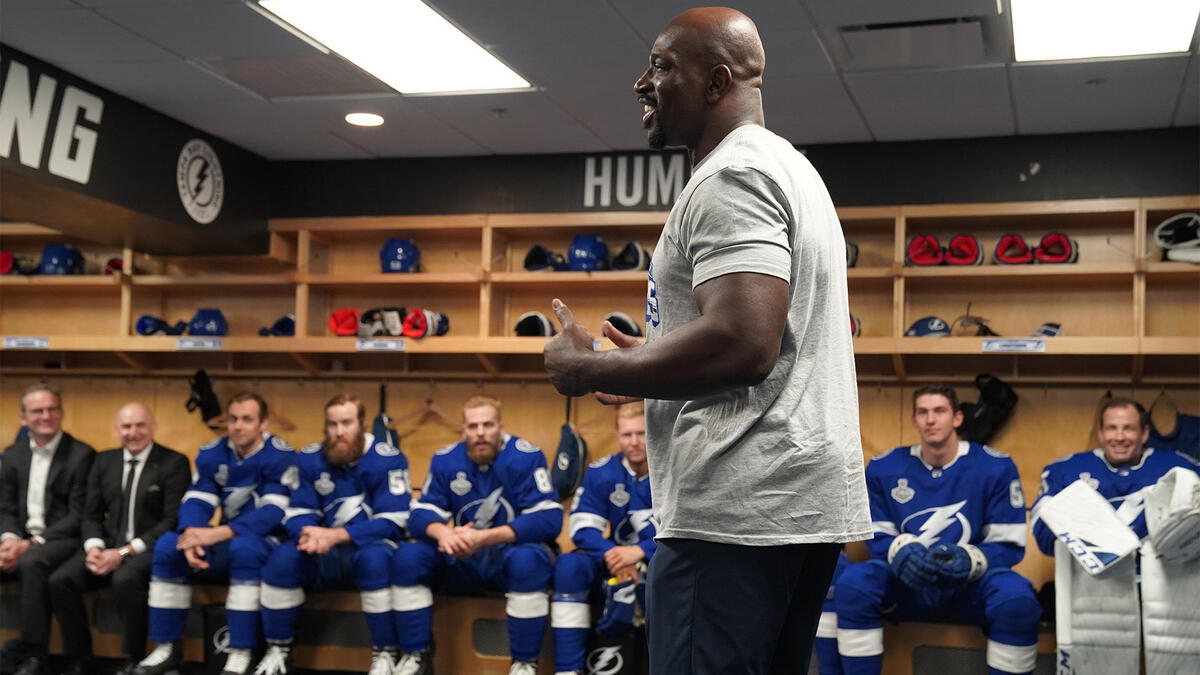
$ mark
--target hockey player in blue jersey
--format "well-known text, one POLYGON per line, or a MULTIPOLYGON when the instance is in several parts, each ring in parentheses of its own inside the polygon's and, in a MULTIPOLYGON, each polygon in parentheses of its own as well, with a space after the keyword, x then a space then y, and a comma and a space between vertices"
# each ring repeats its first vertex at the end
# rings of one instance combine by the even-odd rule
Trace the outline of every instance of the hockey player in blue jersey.
POLYGON ((229 648, 223 675, 246 675, 251 669, 251 651, 258 642, 260 614, 260 574, 263 565, 283 534, 282 522, 289 503, 289 490, 298 487, 297 455, 284 440, 267 432, 268 412, 267 402, 256 393, 244 392, 233 397, 227 408, 227 435, 205 445, 198 452, 194 479, 179 508, 177 531, 162 535, 154 546, 149 597, 150 640, 158 646, 134 668, 135 675, 157 675, 177 670, 182 659, 182 639, 187 613, 192 601, 192 583, 230 583, 225 611, 229 629, 229 648), (222 510, 218 526, 208 526, 218 506, 222 510))
POLYGON ((1039 605, 1029 581, 1010 569, 1024 557, 1026 533, 1024 497, 1015 464, 1009 457, 986 446, 959 440, 955 429, 963 420, 953 388, 933 384, 914 391, 912 422, 922 440, 917 446, 896 448, 873 459, 865 470, 875 537, 866 543, 873 559, 845 568, 833 591, 837 615, 838 650, 845 674, 879 673, 883 661, 883 618, 953 621, 980 624, 988 635, 986 659, 989 673, 1030 673, 1035 668, 1039 605))
POLYGON ((509 675, 533 675, 549 609, 549 597, 556 538, 562 528, 563 513, 549 477, 544 456, 540 448, 503 431, 499 400, 474 395, 463 406, 463 441, 436 451, 418 500, 413 502, 408 526, 416 540, 401 544, 391 561, 392 600, 403 653, 395 675, 425 675, 432 672, 432 590, 436 587, 449 593, 488 590, 507 591, 506 611, 512 664, 509 675))
POLYGON ((1100 412, 1099 439, 1102 447, 1074 454, 1049 464, 1042 472, 1039 493, 1031 512, 1033 534, 1041 551, 1053 557, 1055 536, 1039 516, 1040 507, 1045 500, 1077 480, 1084 480, 1105 497, 1139 539, 1146 539, 1147 531, 1144 510, 1144 492, 1175 466, 1197 471, 1197 462, 1179 452, 1144 447, 1150 432, 1149 417, 1142 405, 1130 399, 1114 398, 1105 403, 1100 412))
POLYGON ((561 556, 555 566, 554 592, 551 607, 551 620, 554 637, 556 671, 561 675, 583 674, 587 636, 591 623, 589 596, 598 597, 604 594, 603 581, 612 578, 622 581, 634 580, 635 585, 622 586, 607 598, 602 622, 613 624, 613 631, 632 624, 636 595, 644 592, 644 585, 637 570, 638 564, 649 561, 656 547, 654 540, 656 529, 651 514, 650 484, 646 457, 644 403, 638 402, 622 406, 617 413, 617 437, 620 451, 591 464, 575 494, 569 518, 569 533, 578 550, 561 556))
POLYGON ((340 393, 325 403, 325 440, 303 448, 297 459, 300 470, 300 488, 293 491, 285 525, 290 540, 274 548, 263 569, 261 587, 263 631, 268 647, 254 675, 284 675, 289 672, 292 643, 307 588, 311 590, 350 588, 359 590, 374 648, 369 675, 392 675, 399 646, 390 604, 389 562, 398 542, 405 538, 411 495, 407 458, 399 450, 365 431, 365 406, 358 397, 340 393))
POLYGON ((1200 651, 1196 637, 1200 614, 1194 598, 1200 590, 1200 567, 1196 563, 1197 546, 1195 491, 1185 485, 1196 482, 1200 467, 1191 458, 1175 451, 1145 447, 1150 431, 1149 416, 1141 405, 1131 399, 1113 398, 1100 408, 1098 434, 1102 447, 1065 457, 1048 465, 1042 473, 1039 494, 1032 511, 1033 532, 1042 552, 1055 556, 1056 531, 1064 544, 1055 561, 1055 594, 1058 672, 1105 675, 1132 672, 1144 667, 1146 674, 1200 672, 1200 651), (1105 499, 1112 508, 1101 528, 1105 499), (1171 495, 1181 485, 1178 504, 1171 495))

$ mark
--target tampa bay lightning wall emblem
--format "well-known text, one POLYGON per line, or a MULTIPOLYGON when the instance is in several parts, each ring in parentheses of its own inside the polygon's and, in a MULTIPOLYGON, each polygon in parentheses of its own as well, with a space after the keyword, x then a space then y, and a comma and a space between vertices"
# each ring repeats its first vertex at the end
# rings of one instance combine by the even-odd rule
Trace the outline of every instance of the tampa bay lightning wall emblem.
POLYGON ((222 168, 216 153, 208 143, 200 139, 192 139, 185 144, 180 153, 177 163, 176 183, 181 202, 185 210, 192 219, 201 224, 208 224, 217 218, 222 207, 224 195, 224 185, 222 168))

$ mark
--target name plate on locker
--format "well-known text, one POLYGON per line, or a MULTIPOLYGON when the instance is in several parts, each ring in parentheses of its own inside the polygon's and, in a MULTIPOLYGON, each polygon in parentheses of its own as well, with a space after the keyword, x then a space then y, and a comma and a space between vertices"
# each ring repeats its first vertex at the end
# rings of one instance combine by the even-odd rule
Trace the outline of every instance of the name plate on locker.
POLYGON ((989 338, 982 341, 982 352, 1039 353, 1045 353, 1045 340, 1041 338, 989 338))
POLYGON ((47 337, 37 336, 5 336, 3 339, 3 348, 8 349, 41 350, 45 350, 49 348, 49 342, 47 337))
POLYGON ((219 337, 179 337, 176 342, 176 351, 221 351, 223 348, 223 340, 219 337))
POLYGON ((405 339, 381 339, 359 338, 356 343, 356 350, 362 352, 400 352, 405 351, 405 339))

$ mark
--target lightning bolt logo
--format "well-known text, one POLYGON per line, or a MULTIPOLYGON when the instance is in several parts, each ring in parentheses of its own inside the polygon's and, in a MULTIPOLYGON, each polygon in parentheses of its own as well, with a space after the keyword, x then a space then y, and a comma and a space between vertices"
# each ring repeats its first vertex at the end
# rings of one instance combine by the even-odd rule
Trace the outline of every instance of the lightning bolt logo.
POLYGON ((498 487, 490 493, 486 499, 481 503, 476 512, 474 519, 475 526, 480 529, 484 529, 492 527, 493 520, 498 512, 500 504, 500 498, 503 491, 503 487, 498 487))
MULTIPOLYGON (((955 522, 962 507, 966 504, 965 500, 953 504, 935 508, 931 514, 919 529, 918 541, 928 546, 933 544, 942 532, 955 522)), ((964 523, 964 536, 966 536, 967 527, 964 523)))
POLYGON ((364 508, 365 496, 362 492, 355 495, 350 496, 336 500, 337 508, 330 526, 336 528, 345 526, 349 522, 364 508))
POLYGON ((222 506, 225 518, 229 520, 236 518, 244 506, 250 502, 251 498, 255 498, 256 505, 257 501, 254 491, 258 485, 254 484, 246 486, 231 486, 223 488, 226 494, 222 502, 222 506))
POLYGON ((610 646, 594 650, 589 654, 588 663, 588 675, 615 675, 621 671, 623 664, 623 660, 619 646, 610 646))
POLYGON ((196 174, 194 187, 192 193, 193 199, 197 198, 204 188, 204 185, 208 179, 209 175, 209 166, 208 162, 201 158, 199 161, 199 168, 196 174))

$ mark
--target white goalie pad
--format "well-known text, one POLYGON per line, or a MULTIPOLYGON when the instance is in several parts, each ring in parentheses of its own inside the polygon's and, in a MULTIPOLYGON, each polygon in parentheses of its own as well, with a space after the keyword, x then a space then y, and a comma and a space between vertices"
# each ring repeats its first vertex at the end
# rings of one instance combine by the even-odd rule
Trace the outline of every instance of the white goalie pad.
POLYGON ((1150 539, 1157 554, 1171 562, 1187 562, 1200 557, 1200 477, 1194 472, 1182 467, 1175 467, 1164 475, 1146 492, 1145 505, 1145 517, 1150 539))
POLYGON ((1085 571, 1078 559, 1069 554, 1068 545, 1061 541, 1056 542, 1055 570, 1056 606, 1056 627, 1058 643, 1057 675, 1125 675, 1139 672, 1141 637, 1138 594, 1135 574, 1136 556, 1125 556, 1110 565, 1098 576, 1085 571))
POLYGON ((1145 542, 1141 549, 1142 611, 1147 675, 1164 675, 1180 673, 1200 673, 1200 604, 1196 603, 1200 595, 1200 565, 1194 561, 1174 562, 1157 554, 1153 543, 1145 542))
POLYGON ((1084 481, 1077 480, 1052 497, 1043 498, 1039 504, 1037 515, 1066 547, 1072 557, 1090 574, 1099 575, 1131 555, 1138 548, 1139 540, 1104 497, 1084 481))

